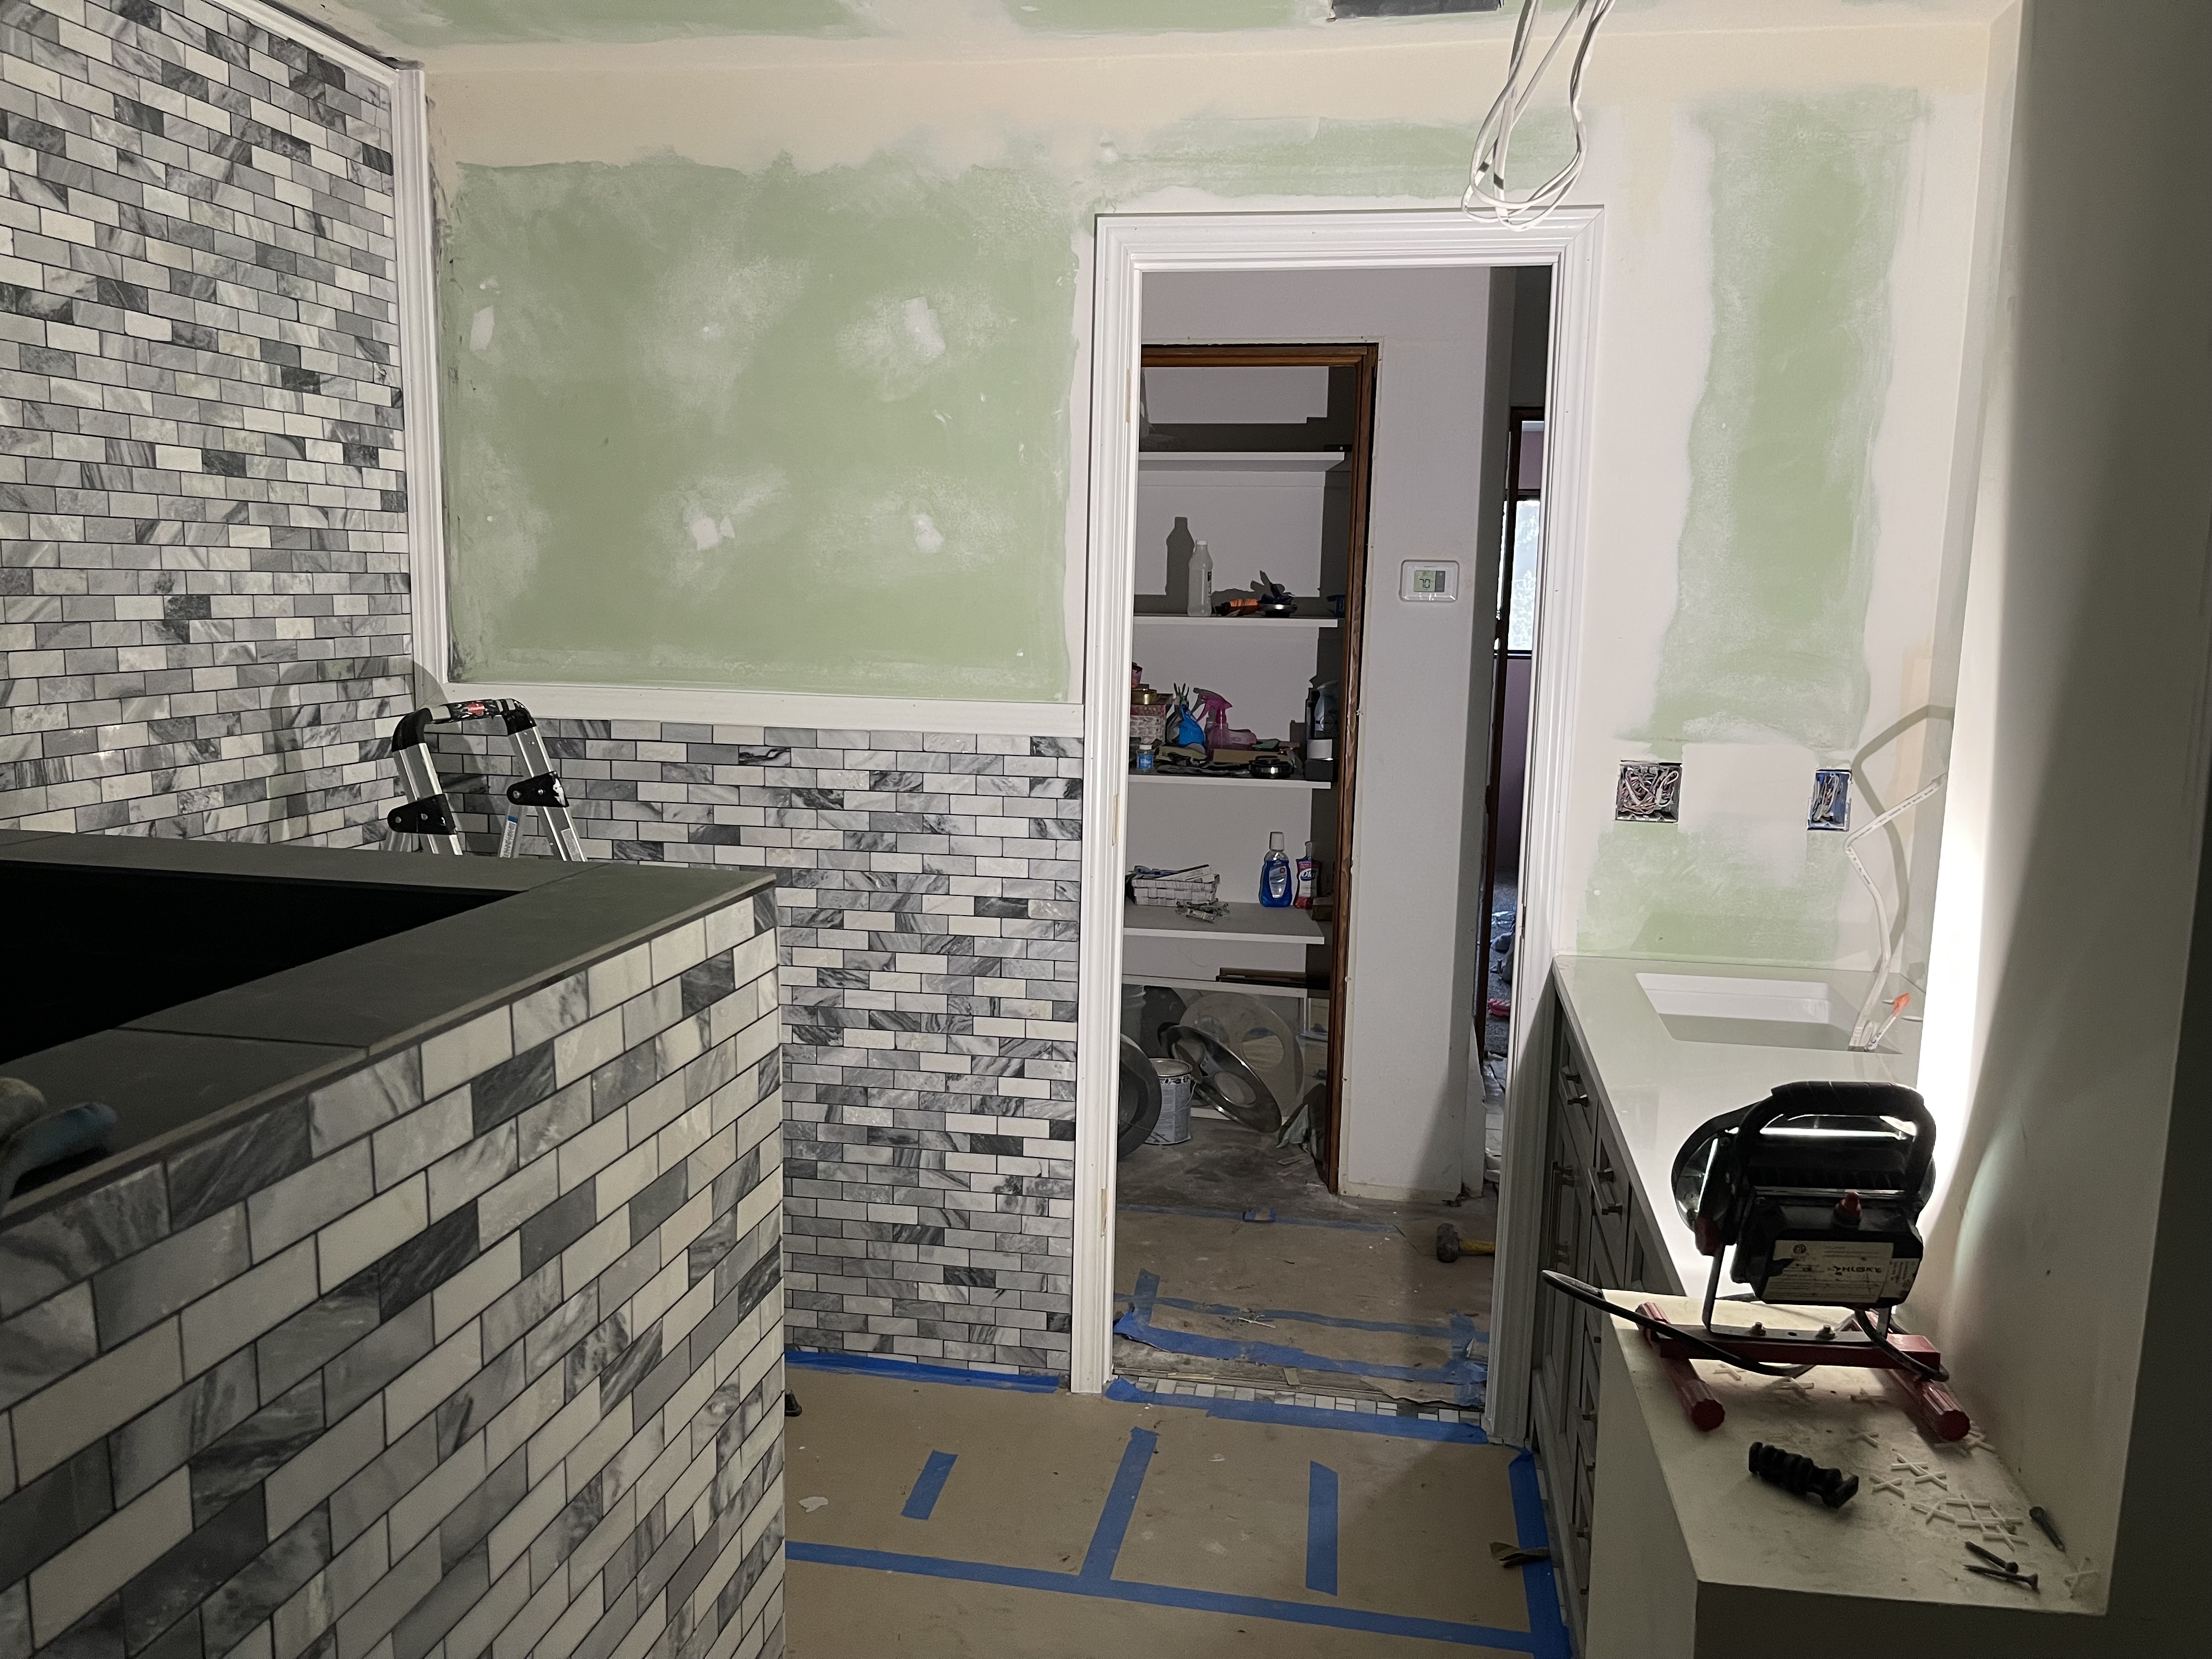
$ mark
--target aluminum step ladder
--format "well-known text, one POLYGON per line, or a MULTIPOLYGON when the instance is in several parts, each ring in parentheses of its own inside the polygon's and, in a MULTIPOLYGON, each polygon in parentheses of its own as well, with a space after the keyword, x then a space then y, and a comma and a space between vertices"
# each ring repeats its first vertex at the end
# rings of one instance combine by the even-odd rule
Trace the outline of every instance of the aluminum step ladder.
MULTIPOLYGON (((439 776, 426 741, 430 727, 498 719, 513 741, 525 775, 506 790, 507 800, 519 809, 537 808, 557 858, 569 861, 585 861, 562 781, 555 771, 535 720, 522 702, 499 699, 421 708, 401 718, 394 728, 391 747, 407 800, 387 814, 386 850, 419 850, 458 855, 466 853, 454 810, 439 776)), ((522 820, 518 811, 507 816, 498 856, 516 855, 522 820)))

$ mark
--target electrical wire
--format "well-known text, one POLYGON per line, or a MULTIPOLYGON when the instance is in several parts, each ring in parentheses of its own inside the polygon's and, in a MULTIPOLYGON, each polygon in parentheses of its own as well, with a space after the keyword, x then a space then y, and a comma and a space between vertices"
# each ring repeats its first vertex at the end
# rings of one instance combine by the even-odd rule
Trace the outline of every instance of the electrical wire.
POLYGON ((1598 28, 1612 8, 1614 0, 1573 0, 1559 31, 1523 86, 1522 71, 1542 0, 1522 0, 1504 84, 1478 130, 1469 180, 1461 204, 1467 214, 1514 228, 1528 228, 1541 222, 1562 201, 1581 170, 1588 148, 1581 105, 1582 81, 1598 28), (1579 20, 1583 32, 1569 71, 1567 101, 1574 139, 1573 154, 1556 173, 1518 199, 1507 193, 1505 165, 1519 117, 1579 20))
POLYGON ((1872 1034, 1873 1023, 1893 971, 1896 946, 1891 938, 1891 922, 1880 888, 1857 854, 1856 843, 1938 792, 1946 783, 1948 774, 1943 774, 1864 826, 1849 835, 1844 843, 1844 855, 1869 889, 1875 909, 1880 952, 1874 982, 1860 1010, 1847 1047, 1855 1051, 1869 1051, 1879 1041, 1879 1034, 1872 1034))
POLYGON ((1898 1350, 1888 1340, 1893 1318, 1893 1310, 1883 1308, 1879 1315, 1879 1330, 1862 1310, 1856 1316, 1856 1323, 1875 1346, 1891 1358, 1899 1368, 1911 1371, 1932 1382, 1944 1382, 1949 1380, 1948 1370, 1940 1365, 1930 1365, 1898 1350))

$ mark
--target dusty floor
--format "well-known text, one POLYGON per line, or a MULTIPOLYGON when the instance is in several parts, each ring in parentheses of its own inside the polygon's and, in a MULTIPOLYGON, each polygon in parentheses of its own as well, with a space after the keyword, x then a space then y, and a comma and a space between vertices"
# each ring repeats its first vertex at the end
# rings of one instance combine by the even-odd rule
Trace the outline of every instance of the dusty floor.
POLYGON ((912 1656, 918 1659, 1189 1659, 1247 1653, 1255 1659, 1409 1659, 1491 1651, 1566 1659, 1551 1567, 1499 1568, 1489 1545, 1544 1541, 1533 1468, 1525 1453, 1486 1443, 1472 1426, 1227 1401, 1174 1403, 1120 1382, 1107 1400, 988 1385, 969 1373, 927 1382, 886 1362, 793 1356, 793 1386, 806 1411, 784 1425, 789 1569, 787 1624, 791 1659, 912 1656))
POLYGON ((1494 1237, 1494 1197, 1470 1198, 1455 1206, 1364 1201, 1328 1193, 1307 1155, 1217 1118, 1194 1115, 1192 1139, 1177 1146, 1144 1148, 1121 1164, 1115 1235, 1116 1375, 1139 1378, 1172 1378, 1288 1393, 1472 1407, 1480 1403, 1492 1291, 1492 1260, 1471 1255, 1448 1266, 1435 1258, 1437 1225, 1448 1221, 1466 1238, 1494 1237))

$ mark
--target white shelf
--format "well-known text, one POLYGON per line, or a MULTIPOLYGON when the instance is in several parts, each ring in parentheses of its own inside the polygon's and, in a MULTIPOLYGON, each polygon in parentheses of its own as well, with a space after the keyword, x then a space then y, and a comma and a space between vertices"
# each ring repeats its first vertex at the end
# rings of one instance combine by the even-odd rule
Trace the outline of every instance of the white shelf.
POLYGON ((1239 629, 1287 629, 1291 630, 1334 629, 1340 625, 1337 617, 1302 616, 1279 617, 1196 616, 1140 611, 1133 612, 1133 621, 1139 625, 1209 626, 1232 626, 1239 629))
POLYGON ((1228 980, 1207 980, 1136 972, 1124 972, 1122 983, 1157 986, 1180 990, 1195 990, 1204 992, 1239 992, 1255 995, 1297 999, 1327 1000, 1327 987, 1310 988, 1228 980))
POLYGON ((1124 932, 1128 934, 1207 939, 1224 943, 1240 943, 1319 945, 1326 941, 1327 933, 1309 911, 1291 908, 1275 908, 1252 902, 1231 902, 1227 907, 1230 915, 1219 922, 1209 923, 1188 917, 1172 907, 1137 905, 1124 901, 1124 932))
POLYGON ((1231 787, 1298 790, 1326 789, 1333 787, 1330 782, 1297 778, 1283 779, 1225 776, 1183 775, 1170 774, 1131 772, 1127 776, 1132 785, 1198 787, 1231 787))
POLYGON ((1349 461, 1349 453, 1337 451, 1285 452, 1140 452, 1138 459, 1139 471, 1322 471, 1349 461))

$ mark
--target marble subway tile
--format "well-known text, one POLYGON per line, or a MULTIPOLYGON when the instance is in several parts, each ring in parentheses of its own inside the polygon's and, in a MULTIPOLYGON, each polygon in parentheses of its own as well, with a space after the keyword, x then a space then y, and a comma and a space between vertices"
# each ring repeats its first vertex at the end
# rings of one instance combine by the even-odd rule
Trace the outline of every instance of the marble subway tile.
POLYGON ((129 1579, 188 1536, 191 1531, 188 1476, 180 1469, 66 1547, 30 1575, 28 1582, 31 1621, 37 1644, 53 1643, 70 1626, 119 1590, 129 1579))
POLYGON ((312 1377, 274 1400, 191 1458, 189 1467, 195 1524, 203 1524, 313 1442, 325 1429, 323 1390, 312 1377))
POLYGON ((334 1424, 327 1432, 268 1477, 264 1488, 268 1526, 273 1530, 287 1530, 382 1452, 385 1447, 381 1401, 374 1398, 334 1424))
POLYGON ((253 1194, 246 1202, 253 1255, 257 1261, 266 1259, 368 1200, 374 1192, 370 1142, 359 1139, 253 1194))
POLYGON ((374 1275, 363 1274, 344 1283, 270 1329, 255 1342, 253 1354, 262 1395, 271 1399, 378 1328, 380 1318, 378 1287, 374 1275))
POLYGON ((245 1122, 185 1149, 166 1161, 172 1226, 188 1227, 225 1209, 301 1169, 312 1157, 307 1102, 303 1099, 256 1114, 245 1122))
POLYGON ((71 1372, 64 1382, 51 1386, 14 1407, 12 1413, 20 1474, 26 1480, 62 1462, 91 1442, 117 1429, 183 1385, 178 1327, 173 1317, 71 1372))
POLYGON ((408 1048, 325 1086, 310 1096, 311 1144, 318 1158, 420 1106, 425 1098, 420 1049, 408 1048))
POLYGON ((99 1351, 91 1285, 80 1283, 0 1324, 0 1407, 6 1407, 33 1395, 92 1359, 99 1351))
POLYGON ((184 1388, 117 1431, 110 1439, 117 1499, 127 1502, 254 1413, 258 1403, 253 1354, 242 1350, 186 1382, 184 1388))
POLYGON ((143 1170, 16 1224, 0 1219, 0 1317, 11 1316, 44 1298, 157 1243, 170 1231, 164 1172, 157 1166, 143 1170))
POLYGON ((98 1322, 103 1346, 115 1346, 242 1272, 250 1262, 245 1206, 240 1203, 172 1234, 163 1241, 107 1268, 92 1280, 98 1322))
POLYGON ((320 1261, 320 1282, 326 1290, 346 1279, 423 1230, 427 1224, 427 1182, 418 1174, 321 1229, 315 1237, 320 1261))
POLYGON ((14 1583, 113 1512, 109 1457, 105 1442, 94 1442, 64 1463, 33 1480, 0 1504, 0 1583, 14 1583))
POLYGON ((511 1018, 508 1008, 502 1006, 426 1040, 420 1048, 422 1085, 428 1095, 444 1094, 513 1056, 514 1051, 511 1018))
POLYGON ((214 1655, 228 1655, 258 1626, 270 1618, 325 1566, 331 1557, 329 1523, 325 1511, 318 1509, 271 1540, 258 1556, 208 1597, 201 1611, 206 1650, 214 1655))
POLYGON ((195 1375, 240 1350, 316 1299, 315 1243, 304 1239, 288 1250, 238 1276, 186 1308, 181 1316, 184 1358, 187 1375, 195 1375))

